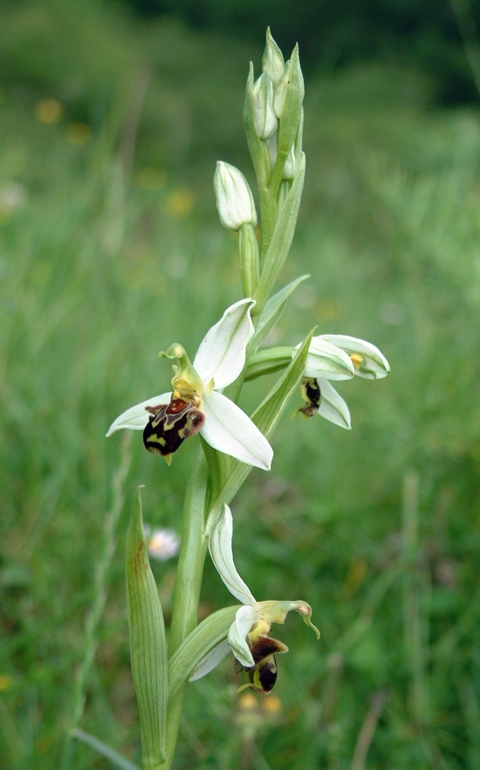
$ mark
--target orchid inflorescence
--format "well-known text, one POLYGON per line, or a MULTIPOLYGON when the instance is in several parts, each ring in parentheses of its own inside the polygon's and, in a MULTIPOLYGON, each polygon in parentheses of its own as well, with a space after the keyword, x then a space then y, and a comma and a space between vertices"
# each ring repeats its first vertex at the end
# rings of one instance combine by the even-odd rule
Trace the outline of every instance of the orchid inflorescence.
POLYGON ((170 463, 183 442, 199 433, 202 448, 185 496, 183 532, 175 592, 168 655, 162 611, 149 567, 139 494, 134 508, 127 549, 127 579, 132 647, 132 669, 139 705, 145 766, 171 768, 187 679, 195 681, 208 673, 231 651, 238 667, 247 673, 247 687, 259 694, 270 694, 277 677, 276 655, 288 648, 269 634, 273 623, 283 623, 292 609, 320 636, 311 619, 312 609, 305 600, 257 601, 236 570, 232 552, 233 520, 228 504, 253 467, 270 470, 274 454, 269 439, 292 394, 298 393, 304 402, 293 412, 307 418, 319 416, 343 428, 351 429, 350 409, 331 383, 358 377, 374 380, 384 378, 391 369, 377 346, 352 336, 310 333, 295 346, 269 347, 264 344, 297 286, 309 276, 298 278, 271 296, 292 241, 302 192, 305 166, 302 144, 304 84, 296 46, 287 63, 268 30, 261 76, 255 81, 252 66, 247 83, 244 117, 246 133, 259 190, 260 218, 248 181, 238 169, 227 163, 218 162, 213 183, 221 225, 237 232, 243 298, 231 305, 205 335, 192 362, 183 346, 176 342, 158 355, 174 362, 171 388, 124 411, 110 426, 107 436, 121 429, 142 430, 145 449, 170 463), (217 611, 197 625, 197 612, 206 546, 222 580, 241 605, 217 611), (244 383, 278 372, 278 380, 251 417, 236 404, 244 383), (259 218, 262 231, 255 230, 259 218))

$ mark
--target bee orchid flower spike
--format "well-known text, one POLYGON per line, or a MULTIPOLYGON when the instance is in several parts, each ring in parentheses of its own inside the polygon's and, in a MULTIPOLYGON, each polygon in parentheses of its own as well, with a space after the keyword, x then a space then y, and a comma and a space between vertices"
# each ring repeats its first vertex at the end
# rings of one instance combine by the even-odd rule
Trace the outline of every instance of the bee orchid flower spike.
POLYGON ((187 438, 199 432, 212 447, 243 462, 266 470, 270 469, 273 451, 265 437, 245 413, 234 403, 219 391, 236 380, 245 365, 246 347, 254 332, 250 314, 255 301, 251 299, 244 299, 228 307, 221 319, 208 331, 199 348, 192 365, 183 347, 179 344, 172 345, 166 353, 161 352, 160 356, 177 360, 172 381, 172 390, 137 404, 120 415, 112 424, 108 431, 107 436, 121 429, 143 430, 144 443, 147 450, 164 457, 170 465, 172 455, 187 438))
POLYGON ((234 655, 239 666, 247 672, 249 682, 240 689, 249 688, 258 693, 266 695, 270 693, 276 681, 277 671, 275 655, 289 651, 285 644, 269 636, 272 623, 283 624, 288 613, 293 609, 302 616, 305 622, 319 638, 320 633, 310 620, 312 611, 310 605, 303 601, 269 601, 257 602, 246 584, 239 575, 234 564, 232 548, 233 524, 231 510, 225 505, 213 528, 209 541, 210 554, 222 580, 232 595, 242 603, 229 630, 228 637, 213 649, 198 665, 190 677, 191 681, 201 678, 211 671, 231 651, 234 655))

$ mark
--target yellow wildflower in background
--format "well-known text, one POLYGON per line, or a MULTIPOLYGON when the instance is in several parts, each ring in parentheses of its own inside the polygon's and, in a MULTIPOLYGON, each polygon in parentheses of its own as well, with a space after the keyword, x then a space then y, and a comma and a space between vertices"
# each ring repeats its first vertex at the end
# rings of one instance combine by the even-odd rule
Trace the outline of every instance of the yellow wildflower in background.
POLYGON ((179 188, 168 196, 165 202, 165 210, 168 215, 173 218, 181 218, 187 215, 193 209, 195 202, 195 196, 193 192, 185 188, 179 188))
POLYGON ((52 98, 50 99, 42 99, 37 102, 35 106, 34 113, 37 120, 42 123, 50 125, 58 123, 62 118, 64 114, 64 106, 57 100, 52 98))

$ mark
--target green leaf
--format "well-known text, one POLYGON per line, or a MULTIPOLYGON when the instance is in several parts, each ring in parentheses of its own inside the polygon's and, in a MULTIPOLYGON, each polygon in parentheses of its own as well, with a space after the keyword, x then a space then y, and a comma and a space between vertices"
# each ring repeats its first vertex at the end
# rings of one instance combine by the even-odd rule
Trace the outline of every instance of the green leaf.
POLYGON ((307 336, 289 366, 264 400, 252 415, 252 419, 257 426, 267 438, 271 435, 284 411, 291 396, 299 385, 302 378, 311 341, 316 328, 315 326, 307 336))
POLYGON ((302 152, 302 158, 291 188, 278 215, 273 234, 264 258, 260 280, 254 298, 257 302, 260 315, 288 255, 294 235, 303 188, 305 172, 305 156, 302 152))
MULTIPOLYGON (((251 416, 252 420, 267 438, 271 435, 286 407, 290 397, 299 385, 302 378, 309 348, 316 326, 307 336, 289 365, 262 403, 251 416)), ((232 499, 249 474, 252 468, 238 461, 231 462, 232 472, 221 492, 211 506, 207 526, 207 533, 209 533, 224 503, 229 504, 232 499)))
POLYGON ((251 345, 252 350, 256 350, 261 342, 269 332, 276 324, 280 318, 284 310, 288 300, 299 284, 311 277, 307 274, 296 279, 283 288, 273 296, 269 298, 257 320, 255 332, 251 345))
POLYGON ((127 540, 126 566, 128 613, 130 636, 132 674, 140 716, 142 752, 142 766, 152 770, 160 766, 165 757, 166 714, 168 695, 168 672, 167 651, 163 615, 156 584, 150 567, 143 525, 141 497, 139 488, 134 503, 127 540))
POLYGON ((294 348, 290 347, 279 347, 277 348, 269 348, 263 349, 251 356, 245 376, 245 380, 249 381, 264 375, 273 373, 282 370, 291 363, 294 348))
POLYGON ((141 770, 138 766, 128 760, 106 744, 94 736, 80 729, 74 729, 71 734, 80 741, 93 749, 99 754, 109 760, 113 765, 121 770, 141 770))
POLYGON ((235 605, 220 610, 211 614, 196 627, 187 637, 172 657, 169 664, 169 698, 172 699, 183 683, 187 681, 192 672, 204 657, 218 644, 227 637, 230 626, 234 620, 240 605, 235 605))

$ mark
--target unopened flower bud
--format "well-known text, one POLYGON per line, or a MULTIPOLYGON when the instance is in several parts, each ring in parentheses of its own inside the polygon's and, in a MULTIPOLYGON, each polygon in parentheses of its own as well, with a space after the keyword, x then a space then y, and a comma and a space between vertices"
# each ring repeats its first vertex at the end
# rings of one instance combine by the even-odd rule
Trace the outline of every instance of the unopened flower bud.
POLYGON ((272 82, 268 74, 265 71, 256 81, 253 88, 255 126, 260 139, 264 140, 269 138, 276 132, 278 125, 278 121, 273 108, 273 87, 272 82))
POLYGON ((224 227, 236 231, 243 225, 248 224, 257 225, 256 211, 252 193, 245 177, 239 170, 230 164, 218 160, 214 178, 214 185, 217 207, 221 223, 224 227))
POLYGON ((282 78, 285 71, 285 62, 281 51, 271 35, 270 28, 267 29, 266 44, 262 60, 262 70, 268 74, 275 88, 282 78))
POLYGON ((293 144, 286 159, 282 175, 282 179, 289 180, 293 180, 296 170, 296 160, 295 147, 293 144))

